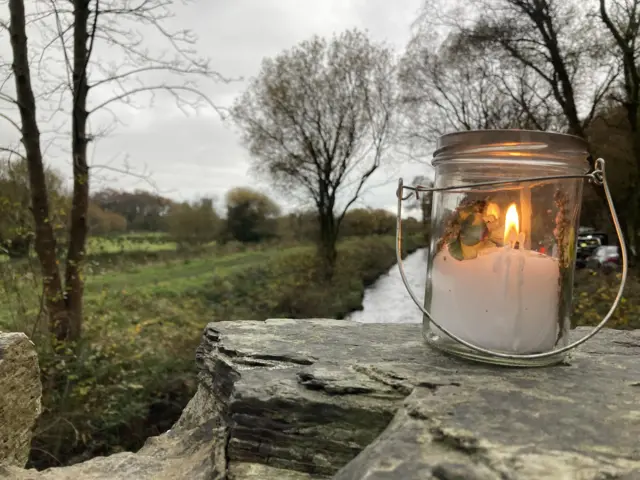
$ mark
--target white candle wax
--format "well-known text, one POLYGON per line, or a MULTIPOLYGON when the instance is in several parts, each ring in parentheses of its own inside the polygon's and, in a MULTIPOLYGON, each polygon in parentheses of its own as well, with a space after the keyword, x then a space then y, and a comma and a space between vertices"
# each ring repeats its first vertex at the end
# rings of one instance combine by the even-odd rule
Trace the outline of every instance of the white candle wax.
MULTIPOLYGON (((557 260, 533 251, 507 248, 495 248, 473 259, 457 260, 451 256, 446 247, 435 256, 431 276, 432 293, 430 310, 433 318, 450 332, 477 346, 504 352, 525 354, 549 351, 554 347, 558 335, 559 267, 557 260)), ((448 338, 437 327, 432 326, 434 332, 448 338)))

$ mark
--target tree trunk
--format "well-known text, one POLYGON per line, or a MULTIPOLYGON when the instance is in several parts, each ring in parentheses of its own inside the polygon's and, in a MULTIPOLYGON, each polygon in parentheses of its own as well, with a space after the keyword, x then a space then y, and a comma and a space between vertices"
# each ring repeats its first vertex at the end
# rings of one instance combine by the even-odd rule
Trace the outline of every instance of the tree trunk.
POLYGON ((73 99, 72 122, 73 188, 73 198, 71 212, 71 221, 65 280, 65 293, 70 322, 70 337, 76 339, 80 337, 83 317, 83 296, 84 284, 81 273, 82 266, 85 255, 85 248, 87 233, 87 216, 89 196, 89 172, 87 162, 87 146, 86 125, 88 116, 86 109, 88 90, 86 67, 88 60, 88 34, 89 0, 74 0, 74 39, 73 62, 73 99))
POLYGON ((337 251, 336 247, 337 239, 337 228, 335 218, 332 212, 321 212, 319 216, 320 232, 320 240, 318 248, 318 252, 320 264, 320 271, 321 281, 330 282, 333 278, 335 271, 335 267, 337 259, 337 251))
POLYGON ((424 240, 428 242, 430 237, 431 213, 431 201, 424 195, 433 195, 430 193, 427 194, 423 193, 420 201, 421 203, 422 223, 424 240))
POLYGON ((640 134, 637 115, 637 100, 627 106, 628 120, 630 124, 633 144, 633 151, 636 163, 636 170, 632 184, 636 187, 632 189, 631 198, 631 205, 629 219, 630 226, 625 233, 625 237, 628 248, 628 252, 633 264, 637 266, 638 260, 639 247, 640 236, 637 228, 639 217, 638 213, 640 208, 640 192, 638 192, 638 184, 637 182, 640 177, 640 134))
POLYGON ((624 88, 626 96, 625 106, 633 144, 633 150, 636 166, 636 170, 631 182, 630 202, 631 208, 625 208, 621 209, 627 219, 623 222, 620 218, 630 258, 636 263, 638 259, 639 236, 636 226, 638 222, 638 211, 640 207, 640 196, 637 191, 637 182, 640 177, 640 141, 638 119, 638 110, 640 106, 640 75, 636 61, 636 52, 635 45, 638 33, 638 25, 635 16, 637 1, 633 4, 633 15, 629 17, 627 26, 623 30, 620 24, 616 25, 609 16, 605 0, 600 0, 599 5, 600 18, 608 29, 620 50, 624 73, 624 88), (635 252, 631 249, 633 245, 635 252))
MULTIPOLYGON (((620 221, 624 226, 622 229, 631 265, 637 265, 638 257, 638 249, 640 237, 638 227, 640 200, 640 192, 638 192, 638 186, 631 191, 629 202, 629 207, 623 209, 624 214, 622 218, 618 215, 620 221)), ((638 182, 633 182, 635 186, 638 182)))
POLYGON ((44 297, 49 316, 50 330, 58 340, 65 340, 69 334, 69 322, 56 255, 56 241, 50 220, 49 205, 40 141, 40 132, 37 124, 36 105, 31 81, 26 31, 24 0, 9 0, 10 20, 10 32, 13 61, 12 67, 15 78, 17 101, 21 119, 22 142, 25 149, 28 168, 32 211, 35 225, 35 246, 42 272, 44 297))

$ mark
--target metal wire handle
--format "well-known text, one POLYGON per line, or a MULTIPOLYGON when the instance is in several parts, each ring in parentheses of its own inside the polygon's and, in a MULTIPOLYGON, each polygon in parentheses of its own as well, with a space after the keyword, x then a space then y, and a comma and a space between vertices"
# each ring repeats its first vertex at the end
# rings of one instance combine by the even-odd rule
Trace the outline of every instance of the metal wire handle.
POLYGON ((508 359, 544 359, 562 353, 567 352, 587 341, 600 331, 610 319, 619 304, 625 287, 628 271, 628 264, 627 251, 622 232, 605 175, 605 161, 600 157, 595 163, 593 171, 586 174, 534 177, 486 182, 437 188, 433 188, 421 186, 404 186, 402 178, 399 179, 398 189, 396 193, 398 199, 397 208, 396 243, 396 252, 399 271, 404 284, 411 298, 426 317, 448 337, 474 351, 496 357, 508 359), (573 343, 551 351, 533 354, 514 354, 495 351, 472 344, 452 333, 435 321, 416 296, 407 280, 402 259, 402 202, 414 195, 418 196, 420 192, 463 190, 485 186, 500 185, 558 179, 571 179, 583 178, 603 188, 619 242, 622 259, 622 273, 620 285, 615 299, 610 309, 601 322, 586 335, 573 343), (409 190, 413 192, 404 197, 404 190, 409 190))

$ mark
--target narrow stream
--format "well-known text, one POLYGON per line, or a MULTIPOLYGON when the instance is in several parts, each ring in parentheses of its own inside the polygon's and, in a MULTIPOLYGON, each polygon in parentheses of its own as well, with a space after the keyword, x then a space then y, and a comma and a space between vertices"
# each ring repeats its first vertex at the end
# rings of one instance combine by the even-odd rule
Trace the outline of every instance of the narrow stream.
MULTIPOLYGON (((411 299, 402 281, 397 265, 394 265, 389 272, 382 276, 370 287, 365 292, 363 303, 363 310, 354 312, 347 317, 347 319, 364 323, 420 323, 422 315, 411 299)), ((426 269, 426 249, 420 249, 405 258, 404 262, 407 279, 420 300, 424 297, 426 269)))

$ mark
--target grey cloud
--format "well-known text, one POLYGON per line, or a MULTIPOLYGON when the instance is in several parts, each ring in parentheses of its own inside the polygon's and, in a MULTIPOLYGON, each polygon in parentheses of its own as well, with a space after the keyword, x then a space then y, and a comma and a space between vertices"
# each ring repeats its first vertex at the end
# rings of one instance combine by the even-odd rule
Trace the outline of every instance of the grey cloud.
MULTIPOLYGON (((178 8, 172 25, 176 28, 191 28, 199 36, 198 53, 211 58, 212 67, 227 77, 244 77, 245 81, 209 84, 203 87, 216 104, 229 107, 246 86, 246 80, 259 72, 261 61, 316 34, 326 36, 351 27, 366 28, 374 39, 386 41, 400 51, 409 39, 410 26, 423 0, 404 0, 395 4, 381 0, 325 0, 318 2, 291 0, 201 0, 178 8)), ((125 124, 95 145, 92 160, 95 165, 110 163, 114 167, 122 167, 121 157, 126 154, 133 170, 140 171, 147 167, 160 191, 177 200, 190 199, 203 194, 222 197, 229 188, 240 185, 253 185, 276 196, 279 201, 293 205, 292 200, 269 190, 267 179, 256 178, 249 173, 250 159, 235 130, 211 112, 189 117, 182 114, 169 97, 159 97, 153 109, 134 111, 121 106, 114 107, 114 112, 125 124)), ((410 180, 414 175, 427 173, 428 166, 405 162, 397 155, 394 164, 376 174, 360 204, 383 208, 395 207, 395 184, 399 174, 410 180)), ((114 172, 102 171, 93 186, 93 190, 105 185, 104 178, 109 180, 110 186, 127 188, 146 186, 135 178, 118 175, 114 172)), ((51 164, 70 174, 68 154, 52 148, 49 157, 51 164)), ((94 105, 110 95, 110 90, 92 92, 94 105)), ((102 115, 93 119, 93 127, 110 122, 110 116, 102 115)), ((109 52, 103 49, 100 55, 109 60, 109 52)), ((4 52, 8 46, 2 45, 0 51, 4 52)), ((9 140, 3 132, 1 140, 9 140)))

